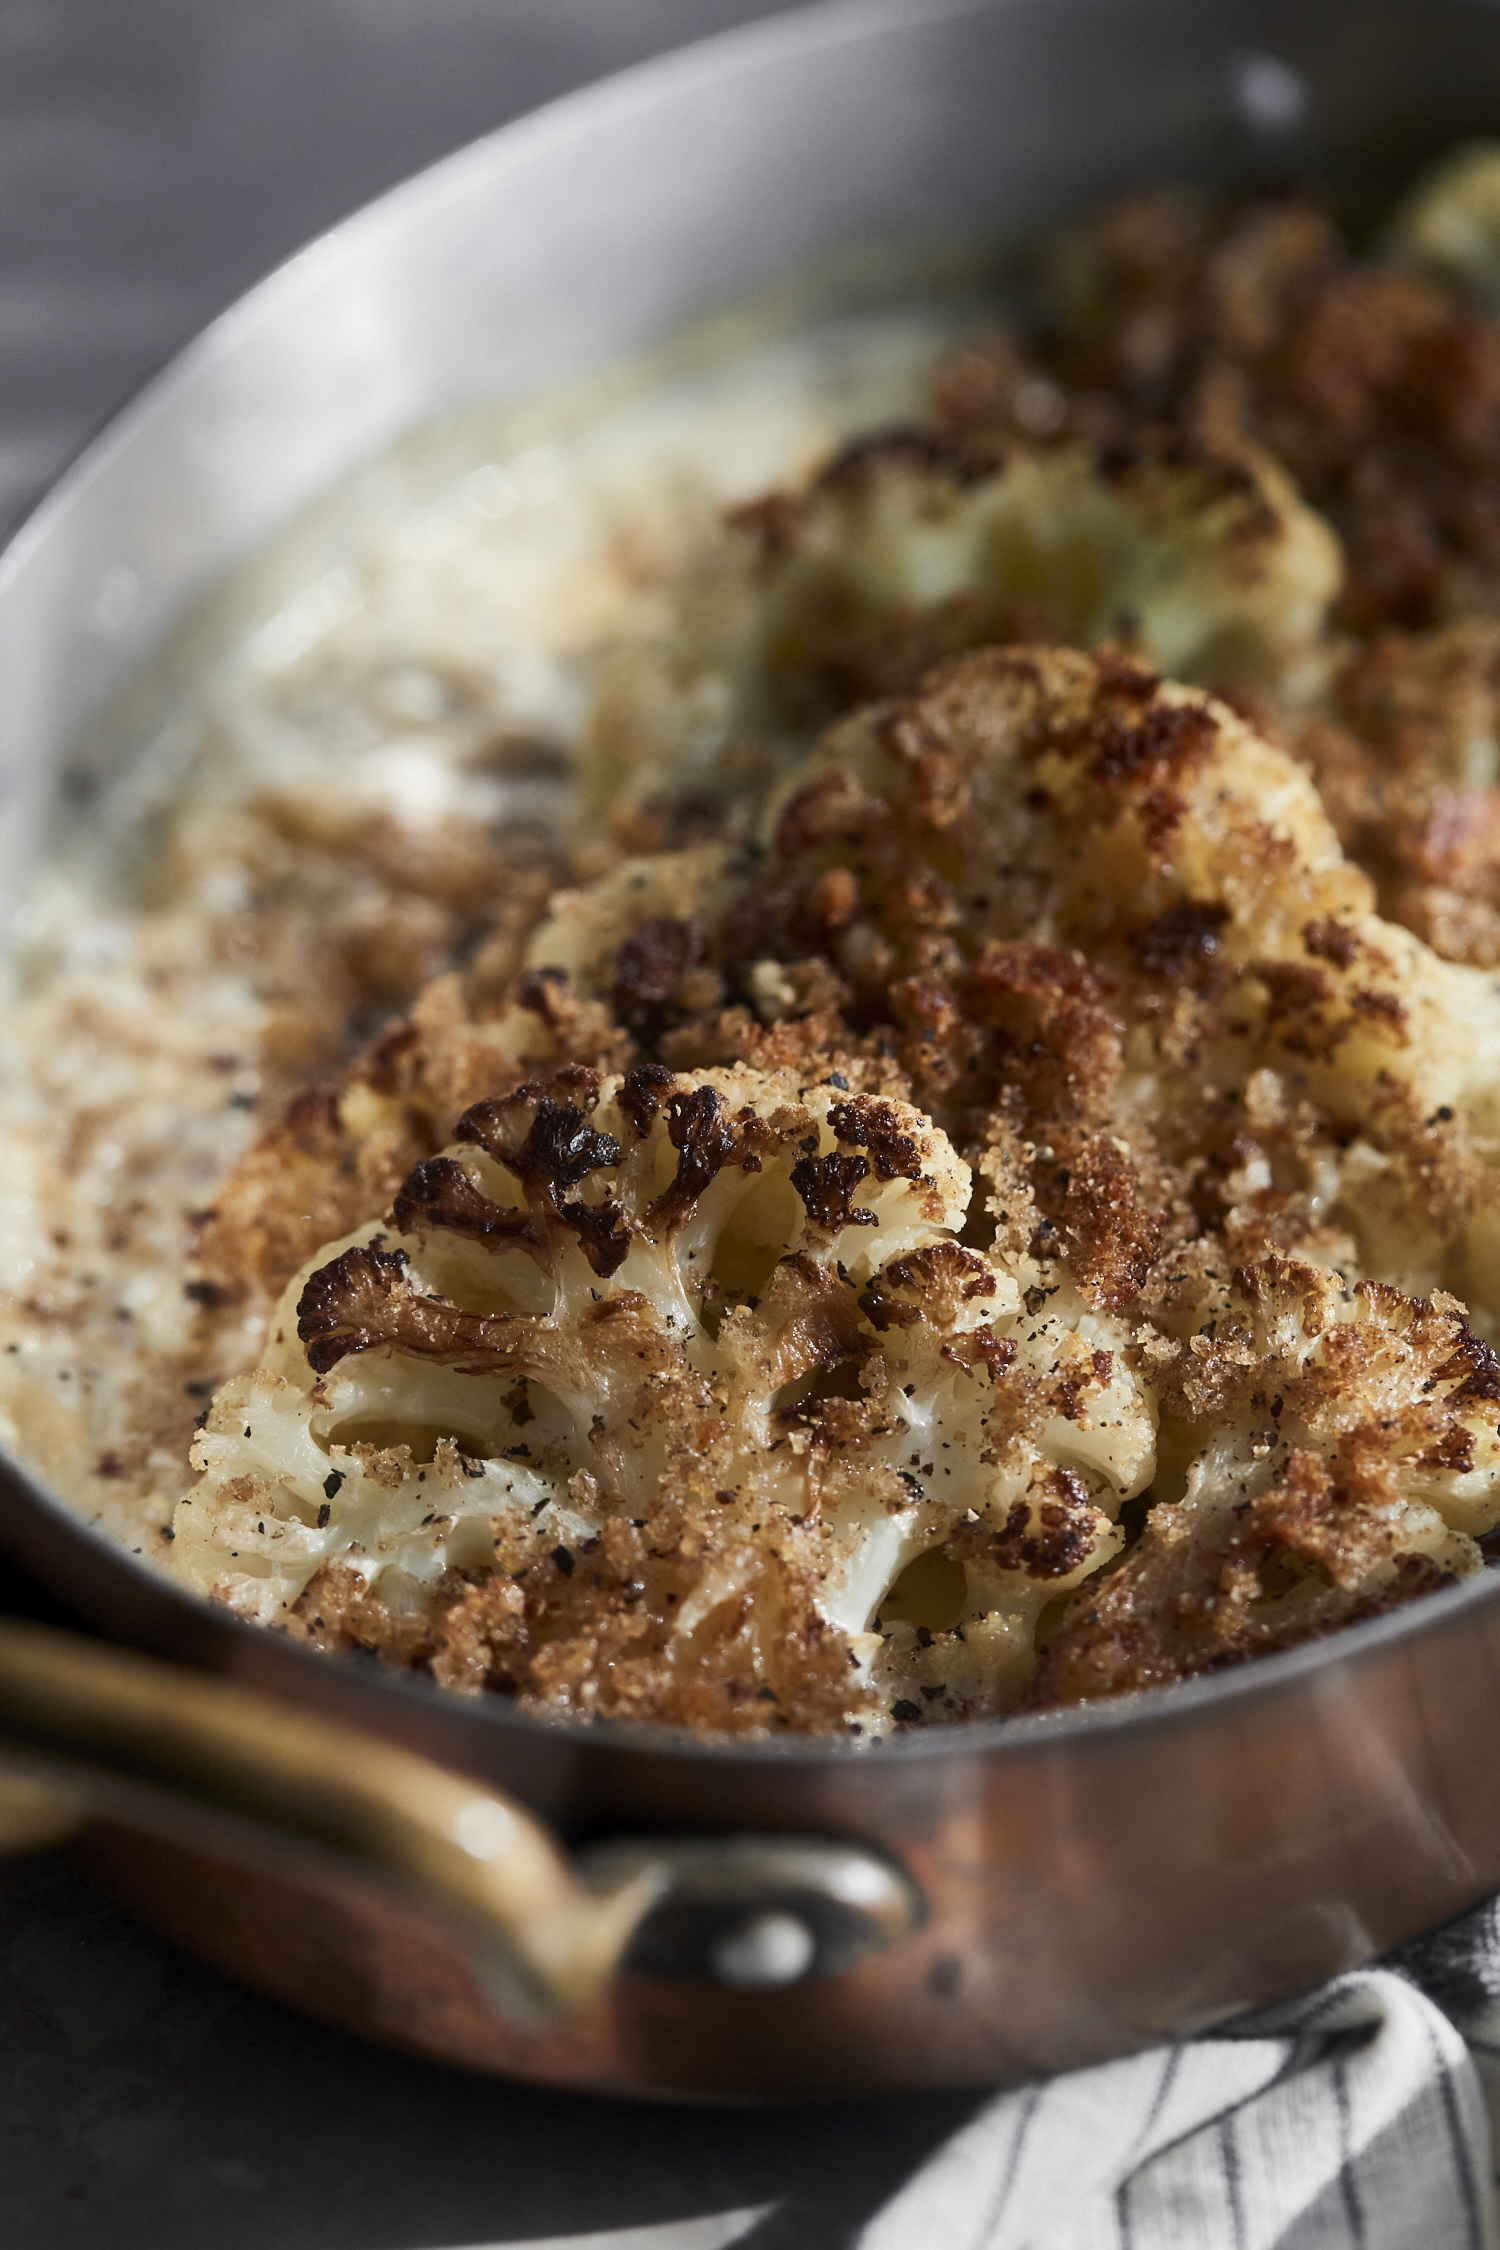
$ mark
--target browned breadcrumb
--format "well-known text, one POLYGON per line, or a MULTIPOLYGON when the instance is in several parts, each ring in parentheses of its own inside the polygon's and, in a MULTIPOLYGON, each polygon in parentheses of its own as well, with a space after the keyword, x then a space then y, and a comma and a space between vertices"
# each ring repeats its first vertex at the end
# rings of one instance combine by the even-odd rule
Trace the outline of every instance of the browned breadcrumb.
POLYGON ((1500 963, 1500 791, 1494 780, 1500 706, 1500 622, 1475 618, 1422 635, 1386 630, 1352 652, 1336 674, 1328 713, 1304 724, 1296 743, 1313 773, 1346 850, 1368 868, 1377 883, 1382 911, 1415 931, 1445 957, 1491 968, 1500 963))
MULTIPOLYGON (((534 1706, 731 1729, 829 1728, 880 1715, 849 1630, 824 1614, 825 1583, 852 1551, 846 1513, 911 1512, 922 1479, 900 1472, 911 1374, 957 1390, 965 1451, 996 1461, 1062 1421, 1083 1428, 1115 1376, 1110 1352, 1023 1356, 983 1315, 1002 1288, 985 1257, 938 1232, 959 1191, 953 1159, 914 1111, 831 1084, 799 1099, 796 1081, 746 1071, 692 1083, 645 1063, 619 1083, 572 1064, 465 1114, 452 1145, 480 1150, 521 1189, 521 1201, 497 1205, 450 1156, 420 1162, 397 1195, 389 1224, 308 1272, 296 1301, 297 1332, 310 1370, 321 1379, 370 1353, 490 1381, 514 1446, 491 1441, 477 1460, 442 1435, 430 1461, 433 1495, 517 1455, 593 1517, 593 1529, 564 1541, 532 1511, 495 1515, 486 1557, 422 1587, 397 1568, 372 1592, 366 1574, 333 1560, 312 1575, 285 1622, 323 1647, 365 1646, 462 1689, 507 1692, 534 1706), (612 1239, 645 1256, 636 1278, 650 1283, 727 1173, 754 1181, 778 1163, 802 1208, 801 1247, 778 1256, 745 1237, 743 1283, 683 1266, 679 1287, 703 1307, 695 1345, 659 1287, 579 1288, 578 1255, 603 1279, 583 1212, 609 1213, 612 1239), (456 1275, 476 1295, 474 1264, 451 1264, 456 1244, 501 1261, 518 1250, 574 1307, 541 1319, 436 1293, 434 1273, 456 1275), (849 1198, 859 1183, 918 1244, 861 1280, 842 1264, 869 1215, 849 1198), (568 1473, 575 1441, 545 1406, 563 1395, 608 1403, 586 1434, 584 1468, 568 1473), (655 1168, 667 1148, 676 1158, 669 1178, 655 1168)), ((994 1536, 972 1555, 1046 1595, 1085 1566, 1108 1526, 1088 1486, 1036 1453, 1026 1489, 998 1519, 972 1511, 994 1536)), ((290 1388, 272 1373, 215 1402, 204 1443, 230 1452, 290 1388)), ((423 1483, 409 1444, 364 1441, 339 1457, 387 1490, 423 1483)), ((277 1496, 263 1475, 223 1479, 217 1502, 265 1533, 277 1496)), ((913 1657, 940 1666, 962 1637, 948 1629, 912 1642, 913 1657)), ((939 1531, 963 1515, 936 1496, 939 1531)), ((502 1265, 476 1288, 493 1303, 502 1265)), ((322 1487, 336 1499, 349 1465, 322 1487)))
POLYGON ((629 1717, 721 1732, 841 1729, 863 1701, 852 1681, 845 1637, 818 1615, 806 1577, 771 1551, 756 1556, 753 1583, 702 1632, 680 1634, 673 1619, 701 1579, 704 1552, 714 1544, 711 1510, 687 1533, 664 1511, 646 1526, 612 1517, 597 1537, 506 1571, 504 1566, 468 1582, 455 1575, 430 1610, 400 1612, 365 1591, 352 1571, 332 1564, 315 1578, 297 1604, 293 1628, 321 1649, 366 1648, 400 1665, 423 1664, 443 1685, 461 1692, 499 1691, 542 1711, 598 1717, 629 1717))
MULTIPOLYGON (((492 1036, 493 1018, 471 1013, 456 976, 429 986, 410 1014, 382 1033, 355 1063, 340 1091, 295 1097, 280 1123, 253 1145, 224 1181, 198 1228, 196 1251, 201 1274, 228 1298, 252 1290, 271 1299, 312 1252, 391 1200, 410 1165, 451 1139, 457 1118, 479 1100, 510 1094, 526 1075, 526 1061, 492 1036)), ((567 1053, 604 1068, 632 1053, 629 1032, 546 977, 522 976, 515 984, 514 1006, 534 1022, 536 1051, 567 1053)))
POLYGON ((1163 1370, 1163 1409, 1173 1416, 1261 1433, 1181 1498, 1154 1506, 1141 1539, 1116 1572, 1078 1597, 1043 1657, 1028 1694, 1033 1708, 1157 1684, 1279 1649, 1404 1602, 1454 1578, 1454 1558, 1413 1545, 1401 1507, 1403 1495, 1435 1468, 1460 1473, 1473 1464, 1475 1419, 1493 1429, 1500 1391, 1491 1350, 1467 1333, 1455 1300, 1439 1295, 1422 1304, 1362 1283, 1358 1290, 1385 1317, 1353 1322, 1333 1318, 1338 1283, 1325 1270, 1273 1258, 1235 1272, 1227 1287, 1205 1289, 1198 1309, 1214 1308, 1214 1335, 1190 1337, 1163 1370))
POLYGON ((1290 193, 1221 203, 1189 191, 1167 190, 1126 197, 1055 244, 1047 267, 1049 322, 1019 353, 1007 342, 991 355, 971 347, 938 384, 941 425, 960 445, 1002 444, 1024 431, 1025 382, 1043 374, 1060 394, 1048 438, 1080 435, 1127 450, 1164 425, 1215 449, 1250 438, 1287 465, 1305 496, 1334 522, 1344 543, 1348 569, 1340 620, 1362 635, 1386 626, 1421 628, 1494 607, 1493 573, 1500 560, 1500 415, 1500 333, 1420 280, 1355 261, 1331 217, 1308 197, 1290 193))
MULTIPOLYGON (((596 967, 563 971, 525 942, 542 909, 540 875, 473 950, 486 905, 483 854, 428 868, 382 832, 327 839, 264 807, 267 923, 308 850, 342 854, 370 896, 351 897, 324 1022, 287 1021, 286 1054, 329 1054, 339 1026, 470 951, 468 979, 440 976, 330 1096, 306 1097, 226 1181, 199 1239, 203 1286, 268 1301, 315 1251, 371 1219, 543 1257, 560 1228, 606 1281, 626 1256, 630 1225, 583 1183, 620 1156, 589 1141, 598 1072, 626 1070, 623 1140, 670 1114, 677 1167, 657 1217, 677 1224, 723 1166, 758 1162, 758 1143, 675 1075, 743 1064, 845 1089, 837 1145, 793 1166, 795 1192, 823 1230, 865 1227, 873 1182, 914 1175, 890 1103, 910 1101, 951 1135, 982 1183, 961 1242, 896 1260, 859 1292, 811 1262, 782 1261, 783 1333, 827 1385, 784 1414, 784 1436, 822 1457, 873 1426, 875 1349, 926 1322, 952 1327, 994 1258, 1027 1256, 1132 1333, 1122 1352, 1162 1404, 1157 1480, 1131 1516, 1128 1551, 1045 1613, 1029 1708, 1159 1685, 1297 1643, 1421 1596, 1479 1566, 1476 1470, 1495 1465, 1500 1372, 1452 1291, 1481 1292, 1498 1234, 1492 1132, 1457 1053, 1482 988, 1443 985, 1441 964, 1500 965, 1500 332, 1409 275, 1356 263, 1327 213, 1295 193, 1219 202, 1178 191, 1128 197, 1052 246, 1036 332, 977 339, 939 369, 930 423, 875 432, 844 448, 803 491, 767 493, 729 521, 763 605, 754 656, 767 731, 832 730, 781 793, 760 853, 735 860, 713 905, 642 911, 596 967), (871 586, 833 548, 866 535, 891 500, 936 524, 1024 455, 1069 449, 1102 491, 1225 510, 1227 567, 1252 583, 1281 527, 1260 462, 1281 462, 1343 542, 1344 580, 1312 687, 1237 674, 1221 700, 1170 686, 1128 651, 1055 649, 1077 621, 1055 595, 970 581, 931 602, 871 586), (526 1207, 496 1206, 448 1153, 455 1136, 522 1166, 526 1207)), ((305 1589, 290 1629, 554 1711, 650 1717, 714 1729, 833 1728, 870 1709, 845 1636, 815 1606, 802 1521, 758 1524, 740 1600, 686 1634, 672 1618, 745 1535, 722 1487, 713 1412, 682 1394, 684 1440, 650 1507, 550 1553, 497 1526, 496 1556, 415 1603, 333 1561, 305 1589)), ((921 1589, 892 1590, 882 1630, 939 1718, 978 1710, 943 1590, 966 1564, 1063 1579, 1087 1563, 1096 1526, 1083 1480, 1052 1465, 1007 1508, 947 1532, 921 1589)), ((302 1293, 302 1338, 317 1369, 380 1348, 525 1384, 536 1345, 516 1324, 414 1291, 398 1241, 332 1256, 302 1293)), ((1043 1380, 985 1323, 944 1349, 992 1390, 985 1441, 995 1456, 1052 1422, 1086 1424, 1116 1355, 1082 1347, 1043 1380)), ((658 854, 744 828, 721 776, 707 790, 620 814, 615 844, 658 854)), ((650 1379, 669 1381, 660 1338, 628 1293, 599 1306, 600 1374, 628 1328, 650 1379)), ((772 753, 737 742, 724 769, 767 775, 772 753)), ((725 1292, 713 1317, 734 1322, 749 1304, 725 1292)))

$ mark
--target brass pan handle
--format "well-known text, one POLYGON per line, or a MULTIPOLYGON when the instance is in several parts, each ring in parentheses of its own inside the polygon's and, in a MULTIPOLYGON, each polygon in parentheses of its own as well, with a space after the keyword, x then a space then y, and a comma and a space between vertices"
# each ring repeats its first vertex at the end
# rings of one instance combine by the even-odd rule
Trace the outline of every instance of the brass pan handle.
POLYGON ((905 1874, 855 1844, 777 1836, 622 1842, 597 1847, 575 1866, 532 1813, 507 1796, 361 1731, 222 1680, 43 1626, 0 1618, 0 1851, 46 1847, 97 1818, 256 1863, 307 1850, 400 1893, 458 1928, 491 2000, 512 2023, 540 2029, 586 2010, 626 1962, 655 1974, 707 1976, 725 1985, 768 1987, 843 1969, 917 1925, 923 1904, 905 1874))

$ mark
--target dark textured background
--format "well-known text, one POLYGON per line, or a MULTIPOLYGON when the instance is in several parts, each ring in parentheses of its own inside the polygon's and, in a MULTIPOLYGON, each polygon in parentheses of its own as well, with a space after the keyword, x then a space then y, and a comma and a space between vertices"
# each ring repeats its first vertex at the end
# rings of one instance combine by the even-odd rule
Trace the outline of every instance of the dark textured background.
MULTIPOLYGON (((472 2079, 365 2048, 241 1992, 143 1932, 59 1857, 0 1865, 0 2244, 36 2250, 450 2250, 782 2202, 753 2240, 764 2250, 831 2250, 971 2103, 925 2098, 791 2112, 713 2113, 608 2105, 472 2079)), ((12 518, 91 429, 170 351, 271 263, 372 194, 458 143, 590 77, 788 4, 758 0, 0 0, 0 521, 12 518)), ((0 1606, 27 1606, 26 1589, 0 1577, 0 1606)))
POLYGON ((74 446, 145 373, 268 266, 373 194, 462 142, 582 82, 699 36, 789 9, 789 0, 195 0, 0 0, 0 515, 12 516, 74 446))

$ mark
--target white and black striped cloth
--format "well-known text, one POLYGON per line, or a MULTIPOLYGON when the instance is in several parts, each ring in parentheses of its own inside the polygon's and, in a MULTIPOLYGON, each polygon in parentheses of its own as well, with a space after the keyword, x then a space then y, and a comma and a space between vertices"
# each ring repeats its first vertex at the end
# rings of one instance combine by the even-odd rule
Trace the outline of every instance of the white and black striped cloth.
POLYGON ((861 2250, 1169 2250, 1500 2250, 1500 2220, 1491 2166, 1492 2116, 1500 2146, 1500 1901, 1494 1901, 1375 1967, 1348 1975, 1307 1999, 1236 2023, 1232 2029, 995 2097, 878 2212, 857 2238, 861 2250))
POLYGON ((841 2218, 796 2200, 641 2228, 507 2245, 506 2250, 1143 2250, 1500 2250, 1500 2204, 1492 2171, 1492 2142, 1500 2150, 1500 1898, 1365 1970, 1347 1975, 1309 1997, 1201 2037, 992 2097, 870 2216, 841 2218))

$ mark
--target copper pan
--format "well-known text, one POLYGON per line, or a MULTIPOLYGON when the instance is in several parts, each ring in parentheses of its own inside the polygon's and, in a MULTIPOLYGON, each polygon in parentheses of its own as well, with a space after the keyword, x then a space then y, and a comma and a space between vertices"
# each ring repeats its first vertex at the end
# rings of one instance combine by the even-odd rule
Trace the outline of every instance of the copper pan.
MULTIPOLYGON (((367 1665, 332 1663, 210 1610, 108 1546, 14 1463, 5 1473, 0 1531, 12 1551, 108 1641, 0 1624, 0 1831, 17 1848, 79 1833, 92 1864, 150 1920, 237 1975, 358 2031, 477 2067, 598 2089, 709 2098, 1010 2081, 1118 2054, 1310 1985, 1456 1912, 1500 1884, 1500 1806, 1491 1748, 1500 1714, 1500 1585, 1487 1576, 1330 1641, 1182 1688, 1099 1708, 911 1736, 873 1749, 807 1740, 724 1744, 641 1728, 549 1725, 367 1665)), ((1303 172, 1378 187, 1461 133, 1500 127, 1500 9, 1448 0, 1209 5, 1197 0, 1017 0, 1013 5, 877 2, 807 9, 656 63, 543 111, 435 167, 310 247, 218 321, 86 450, 0 559, 0 884, 27 862, 67 742, 195 599, 322 487, 407 427, 466 400, 512 394, 601 365, 843 243, 922 231, 948 236, 1037 218, 1132 180, 1303 172)))

